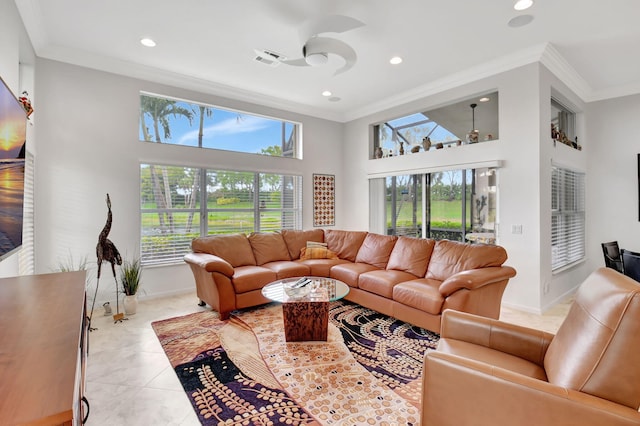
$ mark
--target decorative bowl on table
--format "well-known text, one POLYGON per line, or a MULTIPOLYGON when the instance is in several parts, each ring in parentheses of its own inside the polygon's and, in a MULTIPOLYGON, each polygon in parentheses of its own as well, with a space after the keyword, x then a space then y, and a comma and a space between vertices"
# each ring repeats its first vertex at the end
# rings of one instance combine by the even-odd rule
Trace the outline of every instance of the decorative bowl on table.
POLYGON ((291 299, 299 299, 304 297, 308 295, 312 287, 313 280, 306 278, 302 278, 295 281, 288 281, 283 283, 283 288, 286 295, 291 299))

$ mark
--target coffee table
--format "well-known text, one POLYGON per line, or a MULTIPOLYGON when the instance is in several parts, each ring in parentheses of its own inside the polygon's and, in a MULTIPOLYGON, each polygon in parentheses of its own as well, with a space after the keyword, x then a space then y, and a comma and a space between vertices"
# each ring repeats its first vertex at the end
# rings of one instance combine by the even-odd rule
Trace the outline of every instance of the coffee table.
POLYGON ((275 281, 262 288, 262 295, 270 300, 282 303, 285 338, 287 342, 308 341, 327 341, 329 302, 341 299, 349 293, 349 287, 343 281, 322 277, 306 277, 313 281, 309 285, 313 288, 309 294, 300 298, 291 298, 285 293, 284 284, 298 281, 301 277, 294 277, 275 281))

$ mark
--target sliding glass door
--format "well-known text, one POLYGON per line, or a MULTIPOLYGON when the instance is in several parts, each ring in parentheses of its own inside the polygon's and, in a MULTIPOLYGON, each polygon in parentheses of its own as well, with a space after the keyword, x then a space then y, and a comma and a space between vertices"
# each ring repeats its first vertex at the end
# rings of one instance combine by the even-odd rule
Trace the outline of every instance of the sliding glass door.
POLYGON ((385 177, 386 213, 386 228, 389 235, 401 235, 461 241, 470 240, 469 236, 483 235, 483 241, 495 239, 496 197, 495 168, 485 168, 481 169, 452 170, 421 174, 385 177))

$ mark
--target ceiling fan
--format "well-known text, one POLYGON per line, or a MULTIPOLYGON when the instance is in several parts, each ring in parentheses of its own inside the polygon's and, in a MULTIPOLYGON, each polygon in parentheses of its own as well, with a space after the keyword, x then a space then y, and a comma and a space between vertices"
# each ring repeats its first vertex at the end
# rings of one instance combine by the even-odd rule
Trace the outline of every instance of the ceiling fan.
POLYGON ((330 53, 344 59, 345 64, 336 71, 334 75, 340 74, 352 68, 358 58, 354 49, 346 43, 335 38, 320 36, 325 33, 343 33, 364 26, 364 23, 354 18, 342 15, 331 15, 316 19, 307 21, 299 30, 301 38, 304 42, 302 49, 302 57, 295 59, 289 59, 271 50, 256 50, 257 56, 254 60, 276 66, 280 63, 295 66, 319 66, 328 63, 330 53))

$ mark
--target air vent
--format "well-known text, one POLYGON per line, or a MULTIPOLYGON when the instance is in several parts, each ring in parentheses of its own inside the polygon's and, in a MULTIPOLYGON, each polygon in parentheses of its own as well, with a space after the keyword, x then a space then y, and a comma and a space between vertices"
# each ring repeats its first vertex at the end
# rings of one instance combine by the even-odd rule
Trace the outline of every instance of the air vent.
POLYGON ((279 65, 281 61, 286 60, 286 57, 275 52, 267 50, 254 49, 257 56, 253 59, 256 61, 270 66, 275 67, 279 65))

